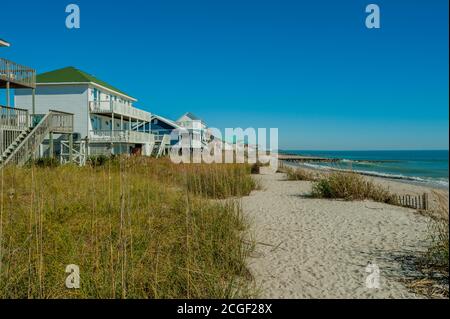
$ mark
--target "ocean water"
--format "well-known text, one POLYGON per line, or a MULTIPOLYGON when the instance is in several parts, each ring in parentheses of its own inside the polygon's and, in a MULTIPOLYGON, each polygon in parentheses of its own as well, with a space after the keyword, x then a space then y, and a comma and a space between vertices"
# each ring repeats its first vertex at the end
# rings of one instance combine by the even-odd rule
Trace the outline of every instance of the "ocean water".
POLYGON ((349 170, 360 172, 369 175, 384 177, 418 183, 425 183, 436 187, 449 188, 449 152, 440 150, 434 151, 315 151, 299 150, 297 151, 279 151, 282 153, 338 159, 336 163, 305 163, 301 165, 313 168, 327 168, 349 170))

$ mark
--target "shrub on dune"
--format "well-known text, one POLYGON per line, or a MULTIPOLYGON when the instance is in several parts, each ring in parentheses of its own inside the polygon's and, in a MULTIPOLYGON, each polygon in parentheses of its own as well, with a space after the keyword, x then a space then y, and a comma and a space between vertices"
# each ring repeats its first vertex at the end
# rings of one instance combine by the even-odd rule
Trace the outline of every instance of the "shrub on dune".
POLYGON ((380 202, 392 204, 396 204, 396 197, 383 187, 365 179, 363 176, 353 173, 336 172, 320 179, 314 184, 312 193, 313 197, 320 198, 345 199, 346 200, 363 200, 368 199, 380 202))
POLYGON ((313 172, 306 170, 302 169, 298 169, 288 168, 284 170, 288 180, 293 181, 313 181, 317 180, 318 176, 318 175, 313 172))

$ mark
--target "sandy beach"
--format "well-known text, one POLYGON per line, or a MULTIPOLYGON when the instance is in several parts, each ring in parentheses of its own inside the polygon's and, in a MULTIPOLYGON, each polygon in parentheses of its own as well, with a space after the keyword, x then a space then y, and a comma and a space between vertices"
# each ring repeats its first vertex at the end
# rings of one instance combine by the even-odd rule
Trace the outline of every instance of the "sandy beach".
MULTIPOLYGON (((428 228, 430 218, 410 209, 367 201, 358 201, 348 202, 337 200, 313 199, 308 197, 312 184, 305 181, 287 181, 284 174, 271 172, 263 167, 260 175, 254 176, 260 181, 262 189, 243 199, 244 213, 249 220, 257 243, 255 251, 249 261, 249 267, 253 276, 261 298, 422 298, 408 290, 401 281, 414 273, 411 267, 406 267, 404 261, 425 251, 429 241, 428 228), (370 289, 366 287, 366 267, 369 261, 379 266, 380 272, 380 289, 370 289)), ((379 179, 393 191, 410 193, 414 191, 420 193, 425 190, 420 186, 400 183, 379 179)))

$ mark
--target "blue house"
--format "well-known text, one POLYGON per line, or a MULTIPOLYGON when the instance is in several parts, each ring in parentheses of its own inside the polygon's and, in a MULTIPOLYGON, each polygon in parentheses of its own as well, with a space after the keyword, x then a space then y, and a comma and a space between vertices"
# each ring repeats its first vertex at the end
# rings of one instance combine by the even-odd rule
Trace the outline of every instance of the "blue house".
POLYGON ((158 115, 153 114, 150 123, 150 129, 151 133, 155 135, 155 141, 161 141, 166 134, 171 136, 171 140, 170 144, 173 145, 177 144, 179 140, 178 134, 172 134, 173 131, 180 131, 185 129, 173 121, 158 115))

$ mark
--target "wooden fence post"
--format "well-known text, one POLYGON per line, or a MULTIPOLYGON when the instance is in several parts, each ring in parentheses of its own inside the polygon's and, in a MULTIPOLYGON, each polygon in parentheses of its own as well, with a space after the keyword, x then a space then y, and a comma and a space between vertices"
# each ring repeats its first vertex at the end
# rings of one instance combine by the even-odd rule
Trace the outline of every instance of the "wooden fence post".
POLYGON ((428 193, 424 193, 423 196, 423 208, 424 210, 428 210, 429 208, 429 197, 428 193))

